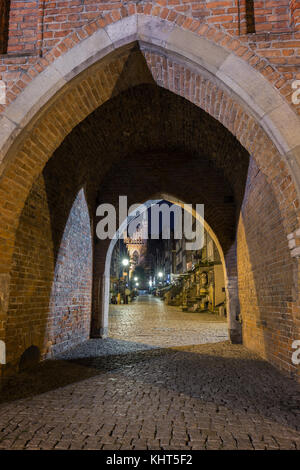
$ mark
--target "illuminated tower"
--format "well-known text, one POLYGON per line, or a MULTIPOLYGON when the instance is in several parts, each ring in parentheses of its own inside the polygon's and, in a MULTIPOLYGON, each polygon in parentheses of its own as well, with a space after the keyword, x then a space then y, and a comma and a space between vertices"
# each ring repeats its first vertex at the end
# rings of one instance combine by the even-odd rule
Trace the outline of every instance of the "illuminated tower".
POLYGON ((148 229, 148 225, 147 220, 143 219, 142 223, 137 224, 136 228, 134 232, 131 237, 124 237, 124 241, 130 257, 130 264, 129 277, 131 278, 132 274, 137 266, 143 263, 146 254, 147 248, 148 229))

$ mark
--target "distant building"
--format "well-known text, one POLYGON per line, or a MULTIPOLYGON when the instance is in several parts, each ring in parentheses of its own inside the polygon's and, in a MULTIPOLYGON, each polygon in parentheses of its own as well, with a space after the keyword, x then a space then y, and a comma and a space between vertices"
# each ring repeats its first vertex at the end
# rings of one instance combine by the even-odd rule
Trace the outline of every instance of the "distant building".
POLYGON ((180 274, 191 270, 197 263, 202 262, 217 263, 221 263, 220 255, 217 248, 215 244, 210 236, 207 231, 204 231, 204 242, 203 247, 199 250, 186 250, 186 239, 184 238, 175 241, 176 260, 175 263, 175 274, 180 274))
POLYGON ((132 274, 138 265, 143 264, 145 260, 147 249, 148 227, 147 221, 145 220, 140 224, 138 224, 135 231, 131 237, 125 235, 124 242, 129 255, 130 261, 129 278, 131 278, 132 274))

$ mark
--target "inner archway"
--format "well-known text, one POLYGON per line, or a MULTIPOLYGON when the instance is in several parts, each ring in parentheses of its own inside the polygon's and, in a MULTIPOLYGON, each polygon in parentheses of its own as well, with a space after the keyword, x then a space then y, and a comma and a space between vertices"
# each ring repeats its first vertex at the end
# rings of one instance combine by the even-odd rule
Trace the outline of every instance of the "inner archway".
POLYGON ((219 241, 203 217, 192 207, 167 195, 156 195, 154 200, 147 201, 133 210, 122 223, 109 246, 106 257, 104 277, 105 281, 103 301, 103 336, 123 342, 132 350, 136 348, 171 347, 194 344, 212 343, 227 340, 229 332, 232 340, 237 340, 239 333, 238 312, 230 311, 231 317, 227 316, 227 311, 230 307, 229 297, 233 294, 227 290, 227 306, 225 291, 227 272, 224 255, 219 241), (185 235, 188 231, 178 230, 184 219, 186 224, 191 223, 194 233, 196 229, 196 219, 202 225, 198 227, 198 245, 189 247, 185 235), (140 243, 144 256, 137 266, 131 255, 131 248, 140 243), (182 210, 191 213, 192 219, 182 217, 182 210), (160 222, 154 219, 160 211, 162 218, 160 222), (111 277, 112 273, 119 273, 118 279, 111 277), (166 258, 171 258, 170 263, 166 263, 166 258), (127 230, 133 233, 128 237, 127 230))
MULTIPOLYGON (((116 163, 112 164, 105 181, 97 192, 97 205, 103 202, 113 204, 118 213, 119 195, 128 195, 128 205, 142 201, 152 196, 153 192, 158 194, 170 192, 176 195, 178 200, 205 204, 205 217, 207 224, 211 226, 227 259, 229 274, 227 278, 227 286, 232 292, 231 297, 237 299, 237 276, 235 235, 239 210, 241 206, 246 182, 249 157, 247 153, 227 131, 223 136, 222 127, 213 120, 202 117, 195 112, 197 108, 191 109, 186 101, 170 93, 150 85, 137 87, 119 96, 123 105, 128 111, 128 115, 115 126, 116 137, 112 139, 110 145, 115 146, 122 141, 123 156, 116 159, 116 163), (201 123, 204 127, 202 132, 198 133, 195 128, 201 123), (130 142, 131 148, 136 145, 136 150, 124 150, 130 142), (129 126, 134 115, 132 130, 129 126), (209 137, 210 142, 207 148, 205 143, 209 137), (157 120, 157 116, 161 116, 161 120, 157 120), (233 158, 235 163, 229 163, 233 158), (197 143, 194 139, 198 135, 197 143), (216 138, 218 132, 220 139, 216 138)), ((104 271, 107 243, 95 239, 94 284, 92 335, 106 335, 106 325, 102 323, 103 314, 102 307, 102 292, 105 275, 104 271)), ((112 119, 102 112, 100 128, 105 132, 105 119, 111 123, 112 119)), ((110 102, 115 117, 117 115, 118 97, 110 102)), ((237 312, 232 316, 238 319, 238 303, 235 299, 231 308, 237 312)), ((91 120, 87 120, 90 131, 94 126, 91 120)), ((81 135, 77 143, 82 142, 81 135)))

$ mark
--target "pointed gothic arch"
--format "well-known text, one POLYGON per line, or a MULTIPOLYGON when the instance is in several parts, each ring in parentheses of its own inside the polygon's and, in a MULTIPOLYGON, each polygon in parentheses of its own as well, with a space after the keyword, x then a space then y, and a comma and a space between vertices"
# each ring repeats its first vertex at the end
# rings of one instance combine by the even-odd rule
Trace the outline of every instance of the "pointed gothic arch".
MULTIPOLYGON (((19 218, 32 185, 53 153, 73 129, 97 108, 123 90, 139 84, 154 83, 184 97, 207 112, 225 126, 241 143, 255 159, 259 172, 264 174, 278 204, 282 234, 293 239, 297 237, 298 221, 299 169, 298 162, 300 144, 299 119, 280 95, 261 74, 243 60, 213 40, 187 31, 171 22, 144 15, 133 15, 96 31, 60 57, 53 60, 49 66, 29 84, 19 96, 3 113, 1 119, 1 164, 0 193, 1 232, 0 242, 1 256, 0 263, 1 283, 10 283, 10 270, 19 218), (133 43, 137 45, 148 66, 148 72, 138 66, 135 74, 126 75, 126 70, 133 43), (125 72, 127 82, 119 80, 125 72)), ((294 294, 290 301, 296 309, 298 299, 298 286, 293 286, 294 294)), ((1 338, 5 338, 6 311, 2 310, 4 328, 0 332, 1 338)), ((296 259, 293 268, 297 273, 296 259)), ((289 250, 287 239, 285 249, 289 250)))

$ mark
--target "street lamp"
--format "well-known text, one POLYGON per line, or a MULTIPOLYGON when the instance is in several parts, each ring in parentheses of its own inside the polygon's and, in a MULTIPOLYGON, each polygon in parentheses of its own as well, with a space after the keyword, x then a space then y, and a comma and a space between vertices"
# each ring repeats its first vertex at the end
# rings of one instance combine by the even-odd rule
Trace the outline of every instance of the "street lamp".
POLYGON ((127 303, 126 288, 127 288, 126 283, 127 285, 126 280, 128 275, 127 270, 130 264, 129 259, 127 258, 123 258, 121 262, 122 265, 124 269, 123 268, 122 281, 122 287, 121 285, 122 290, 122 294, 124 299, 124 303, 127 303))
POLYGON ((137 281, 135 285, 138 286, 139 286, 139 283, 137 281))
POLYGON ((138 281, 138 277, 134 277, 134 281, 138 281))
POLYGON ((161 278, 163 277, 163 273, 161 272, 162 271, 158 272, 158 277, 161 278))

